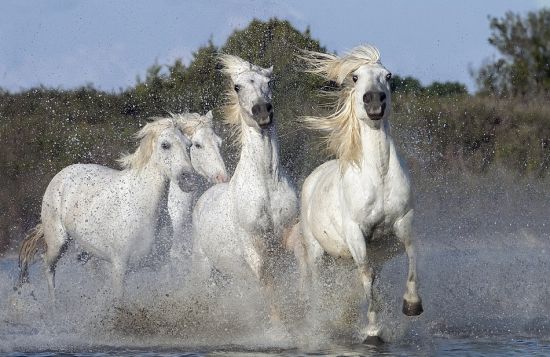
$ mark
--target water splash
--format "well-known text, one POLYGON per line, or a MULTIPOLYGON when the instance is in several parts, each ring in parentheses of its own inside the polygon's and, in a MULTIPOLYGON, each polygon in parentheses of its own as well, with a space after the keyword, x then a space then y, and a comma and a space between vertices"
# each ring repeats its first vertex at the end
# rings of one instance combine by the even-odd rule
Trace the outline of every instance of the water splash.
MULTIPOLYGON (((17 272, 14 255, 0 258, 0 309, 0 350, 97 350, 105 346, 112 348, 205 348, 235 346, 252 349, 293 348, 320 350, 335 345, 348 345, 360 341, 360 327, 365 319, 365 308, 358 277, 352 265, 327 259, 321 284, 323 293, 315 294, 315 310, 303 303, 298 294, 295 264, 290 256, 283 256, 273 268, 276 273, 277 296, 282 312, 283 329, 271 325, 266 305, 254 281, 229 280, 218 274, 206 284, 191 284, 188 261, 167 263, 156 267, 141 267, 127 274, 124 301, 112 304, 107 265, 92 258, 87 264, 77 263, 78 247, 72 247, 61 260, 57 274, 58 288, 55 306, 50 305, 41 263, 35 264, 30 273, 31 282, 19 293, 12 291, 17 272)), ((406 257, 401 255, 385 263, 375 285, 381 291, 383 336, 389 342, 422 344, 437 336, 474 338, 497 336, 521 336, 550 339, 550 231, 548 222, 550 182, 530 180, 517 181, 500 172, 482 178, 447 176, 417 183, 417 217, 415 227, 418 238, 418 268, 425 311, 420 317, 408 318, 400 312, 406 277, 406 257)))

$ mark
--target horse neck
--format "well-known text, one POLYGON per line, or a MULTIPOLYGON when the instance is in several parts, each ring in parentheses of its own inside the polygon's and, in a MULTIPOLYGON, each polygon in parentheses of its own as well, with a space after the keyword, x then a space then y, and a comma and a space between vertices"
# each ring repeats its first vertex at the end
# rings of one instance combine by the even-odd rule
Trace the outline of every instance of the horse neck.
POLYGON ((391 140, 389 134, 389 124, 386 118, 381 122, 380 128, 376 129, 369 126, 362 121, 360 122, 361 128, 362 160, 362 167, 368 167, 375 168, 380 175, 384 176, 387 174, 389 165, 391 148, 391 140))
POLYGON ((133 196, 136 205, 146 214, 153 218, 157 217, 160 212, 159 208, 162 210, 166 209, 167 200, 170 180, 165 177, 155 165, 149 163, 139 170, 135 169, 131 169, 126 171, 128 186, 128 193, 133 196))
POLYGON ((255 172, 260 179, 277 181, 279 178, 279 151, 275 125, 271 125, 268 129, 263 130, 260 132, 243 123, 242 126, 242 143, 240 159, 233 176, 236 180, 242 177, 246 180, 250 178, 250 171, 255 172))

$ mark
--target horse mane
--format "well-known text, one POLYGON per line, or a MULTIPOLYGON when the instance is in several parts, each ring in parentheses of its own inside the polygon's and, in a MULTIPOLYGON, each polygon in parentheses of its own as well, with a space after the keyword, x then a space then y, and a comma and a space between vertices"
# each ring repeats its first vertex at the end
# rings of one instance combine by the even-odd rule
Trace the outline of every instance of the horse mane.
POLYGON ((238 96, 233 87, 233 78, 243 72, 252 71, 264 76, 269 76, 271 71, 250 63, 236 56, 225 54, 221 54, 219 57, 220 64, 222 65, 221 72, 232 79, 232 80, 228 82, 225 93, 225 103, 222 108, 223 116, 223 122, 230 127, 230 132, 229 136, 234 143, 239 144, 241 143, 241 137, 242 123, 245 114, 242 109, 239 103, 238 96))
POLYGON ((307 116, 302 118, 305 125, 310 128, 321 131, 324 135, 327 147, 331 153, 335 154, 339 161, 342 172, 351 164, 360 167, 362 154, 361 135, 361 127, 354 111, 355 99, 355 89, 349 75, 363 65, 380 64, 380 53, 373 45, 360 45, 341 57, 335 55, 311 51, 304 51, 304 55, 300 56, 305 62, 308 67, 306 72, 318 75, 329 81, 336 82, 339 86, 337 90, 323 93, 334 99, 330 106, 335 108, 334 112, 326 116, 319 117, 313 116, 307 116))
POLYGON ((167 129, 176 128, 176 122, 171 118, 150 118, 153 120, 147 124, 133 136, 139 143, 137 149, 132 153, 121 156, 117 161, 123 170, 132 169, 140 170, 148 163, 154 150, 154 146, 161 132, 167 129))
POLYGON ((211 114, 211 113, 203 116, 197 113, 184 113, 178 114, 170 113, 170 118, 174 120, 176 124, 185 136, 186 135, 188 138, 192 137, 197 130, 204 127, 212 128, 213 124, 211 114))

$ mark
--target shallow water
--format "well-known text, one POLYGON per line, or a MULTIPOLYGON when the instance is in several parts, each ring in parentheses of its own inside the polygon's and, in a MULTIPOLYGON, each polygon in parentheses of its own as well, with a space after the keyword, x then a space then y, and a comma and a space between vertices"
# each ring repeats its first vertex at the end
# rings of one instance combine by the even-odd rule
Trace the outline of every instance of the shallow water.
POLYGON ((257 355, 275 356, 330 355, 509 355, 550 355, 550 245, 548 184, 499 183, 490 178, 472 183, 451 181, 417 190, 418 273, 425 312, 420 317, 408 318, 400 312, 406 276, 406 258, 399 256, 385 263, 376 284, 381 293, 383 337, 389 343, 377 348, 360 345, 365 308, 355 271, 348 265, 327 261, 323 283, 324 293, 318 296, 319 308, 315 316, 307 320, 303 308, 297 300, 292 258, 283 259, 278 280, 278 299, 284 306, 282 313, 286 331, 270 326, 265 305, 253 283, 219 282, 209 286, 190 286, 187 263, 161 265, 155 269, 145 267, 129 273, 126 278, 124 302, 114 307, 110 293, 106 265, 93 259, 84 265, 76 262, 77 247, 70 248, 59 264, 57 300, 54 306, 50 306, 41 264, 35 264, 31 270, 31 282, 18 294, 11 289, 18 273, 14 253, 0 259, 0 354, 11 356, 47 356, 61 354, 85 356, 138 355, 146 356, 257 355))
POLYGON ((428 355, 447 356, 465 355, 472 356, 548 356, 550 352, 550 341, 542 341, 534 339, 463 339, 436 338, 421 345, 395 344, 379 347, 357 345, 349 346, 340 346, 314 351, 304 351, 292 349, 288 350, 247 350, 229 347, 214 349, 192 349, 166 350, 151 348, 146 350, 134 349, 122 349, 112 350, 106 349, 99 352, 50 351, 30 352, 13 352, 4 354, 0 353, 0 356, 21 357, 27 356, 32 357, 68 356, 91 357, 114 356, 135 356, 150 357, 154 356, 171 357, 225 356, 287 356, 291 357, 298 356, 424 356, 428 355))

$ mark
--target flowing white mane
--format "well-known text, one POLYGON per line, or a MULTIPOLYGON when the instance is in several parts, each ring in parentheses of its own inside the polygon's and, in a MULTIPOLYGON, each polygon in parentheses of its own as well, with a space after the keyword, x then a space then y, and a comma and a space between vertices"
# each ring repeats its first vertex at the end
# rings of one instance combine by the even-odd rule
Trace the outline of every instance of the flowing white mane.
MULTIPOLYGON (((245 113, 242 111, 237 94, 232 86, 235 84, 230 81, 225 93, 226 102, 222 109, 224 116, 224 122, 230 126, 230 136, 235 143, 241 143, 241 122, 245 113)), ((269 76, 271 71, 250 63, 236 56, 225 54, 223 54, 218 57, 222 66, 221 72, 232 79, 242 73, 247 72, 255 72, 264 76, 269 76)))
POLYGON ((304 56, 300 57, 305 60, 309 67, 307 72, 319 75, 330 81, 334 81, 341 86, 349 74, 353 72, 363 65, 367 65, 380 64, 380 53, 378 49, 371 45, 360 45, 345 54, 341 57, 331 54, 309 51, 304 51, 304 56))
POLYGON ((361 163, 362 150, 360 126, 354 110, 354 95, 355 89, 349 75, 364 65, 380 64, 380 54, 377 48, 370 45, 362 45, 355 48, 341 57, 335 55, 309 51, 305 51, 301 57, 307 65, 307 72, 316 74, 330 81, 336 82, 340 87, 335 91, 327 94, 336 98, 332 105, 335 109, 333 113, 323 117, 308 116, 303 118, 304 123, 310 128, 324 132, 327 146, 330 152, 334 154, 339 160, 342 173, 351 163, 359 167, 361 163))
POLYGON ((154 120, 148 123, 134 135, 134 139, 139 140, 139 145, 133 153, 123 155, 121 158, 117 160, 122 169, 135 169, 140 170, 147 164, 153 152, 155 144, 156 143, 161 132, 167 129, 176 128, 176 122, 171 118, 151 118, 154 120))

